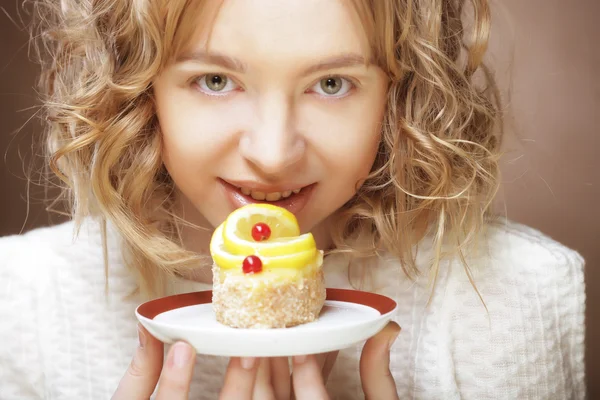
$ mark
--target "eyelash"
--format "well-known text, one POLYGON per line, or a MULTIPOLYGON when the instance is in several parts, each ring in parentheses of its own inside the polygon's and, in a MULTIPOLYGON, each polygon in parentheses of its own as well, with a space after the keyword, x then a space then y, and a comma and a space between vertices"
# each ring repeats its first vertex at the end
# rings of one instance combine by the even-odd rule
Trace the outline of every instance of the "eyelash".
MULTIPOLYGON (((224 97, 242 87, 237 82, 228 75, 225 74, 210 73, 197 76, 192 79, 192 85, 203 94, 212 97, 224 97), (227 84, 232 83, 236 85, 236 88, 221 93, 216 91, 206 90, 201 88, 199 82, 206 79, 209 75, 218 76, 223 76, 228 80, 227 84)), ((351 85, 347 92, 341 95, 324 95, 317 93, 316 94, 323 99, 333 101, 345 98, 355 89, 359 86, 358 85, 355 80, 345 76, 337 75, 329 75, 319 79, 313 83, 311 85, 304 93, 315 93, 315 91, 311 89, 324 80, 332 78, 339 78, 343 80, 342 85, 346 84, 351 85)))
POLYGON ((321 98, 332 101, 342 99, 349 95, 357 86, 357 85, 353 79, 344 76, 336 75, 331 75, 320 78, 310 86, 309 90, 320 84, 323 80, 326 80, 332 78, 338 78, 342 80, 342 87, 344 87, 344 84, 350 85, 350 88, 344 94, 340 95, 337 94, 333 95, 324 95, 317 93, 321 98))
POLYGON ((192 85, 198 90, 202 93, 208 96, 216 97, 220 97, 225 96, 232 92, 241 87, 236 81, 226 74, 209 73, 197 76, 192 79, 192 85), (209 90, 205 90, 201 88, 199 82, 206 79, 205 78, 210 75, 227 77, 227 84, 232 83, 236 85, 236 89, 226 91, 221 93, 209 90))

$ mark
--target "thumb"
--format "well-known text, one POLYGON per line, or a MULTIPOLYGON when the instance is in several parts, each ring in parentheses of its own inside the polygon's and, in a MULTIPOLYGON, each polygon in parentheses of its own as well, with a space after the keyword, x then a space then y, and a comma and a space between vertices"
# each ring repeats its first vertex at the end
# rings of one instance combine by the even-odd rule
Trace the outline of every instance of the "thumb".
POLYGON ((125 374, 121 380, 115 393, 111 400, 127 400, 148 399, 153 393, 162 369, 164 356, 162 343, 147 332, 140 323, 138 329, 139 345, 136 350, 135 354, 125 374))
POLYGON ((398 399, 395 382, 389 369, 390 355, 390 349, 395 340, 400 332, 400 326, 391 320, 385 328, 367 341, 362 352, 360 362, 360 373, 363 390, 366 399, 398 399))

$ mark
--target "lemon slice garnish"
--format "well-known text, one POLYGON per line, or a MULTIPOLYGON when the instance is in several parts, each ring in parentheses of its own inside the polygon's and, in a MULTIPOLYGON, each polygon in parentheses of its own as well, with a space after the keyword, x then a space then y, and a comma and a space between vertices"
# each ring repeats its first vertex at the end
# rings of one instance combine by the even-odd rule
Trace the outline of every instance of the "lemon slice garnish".
POLYGON ((251 204, 238 209, 231 213, 223 225, 222 237, 225 249, 235 255, 245 256, 253 254, 263 257, 276 257, 311 251, 316 252, 316 244, 313 236, 309 233, 301 235, 296 217, 290 212, 283 208, 267 204, 251 204), (271 236, 269 240, 257 242, 251 236, 252 227, 259 222, 267 224, 271 230, 271 236))
MULTIPOLYGON (((226 247, 223 237, 224 225, 220 225, 214 232, 211 242, 210 249, 213 260, 221 269, 241 269, 244 259, 251 254, 259 255, 253 251, 249 253, 235 254, 231 253, 226 247)), ((289 253, 285 255, 266 257, 261 257, 264 269, 277 268, 301 268, 309 264, 314 263, 319 254, 315 249, 305 251, 289 253)))

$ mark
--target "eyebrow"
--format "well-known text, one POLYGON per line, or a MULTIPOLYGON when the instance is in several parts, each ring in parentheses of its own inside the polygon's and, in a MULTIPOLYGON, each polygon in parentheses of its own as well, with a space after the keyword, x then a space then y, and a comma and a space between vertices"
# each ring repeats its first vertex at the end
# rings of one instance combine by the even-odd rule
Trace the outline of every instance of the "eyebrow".
POLYGON ((183 63, 193 61, 193 62, 204 63, 222 67, 233 71, 241 73, 245 72, 247 68, 245 64, 238 59, 221 54, 212 52, 206 52, 201 50, 199 51, 194 51, 189 53, 185 53, 176 59, 176 63, 183 63))
POLYGON ((359 66, 367 66, 367 60, 362 56, 358 54, 352 53, 348 53, 335 56, 324 60, 316 64, 311 66, 304 71, 302 75, 309 75, 321 71, 332 69, 352 67, 359 66))
MULTIPOLYGON (((238 59, 218 53, 199 50, 183 54, 176 59, 176 63, 195 62, 204 63, 222 67, 240 73, 244 73, 247 69, 247 65, 238 59)), ((370 63, 361 55, 354 53, 346 53, 334 56, 321 61, 309 67, 302 72, 303 77, 317 72, 331 69, 344 68, 358 66, 366 66, 370 63)))

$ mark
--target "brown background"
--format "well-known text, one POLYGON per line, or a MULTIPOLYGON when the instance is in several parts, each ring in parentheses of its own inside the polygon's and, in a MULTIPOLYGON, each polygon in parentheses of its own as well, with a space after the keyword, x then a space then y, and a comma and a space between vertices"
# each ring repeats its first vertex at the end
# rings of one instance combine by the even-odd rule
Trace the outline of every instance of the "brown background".
MULTIPOLYGON (((600 398, 600 341, 594 339, 600 335, 600 324, 596 319, 600 302, 599 286, 600 240, 600 162, 594 159, 600 149, 598 126, 600 119, 600 82, 595 75, 600 72, 600 27, 595 23, 600 14, 600 0, 504 0, 494 4, 495 22, 489 60, 497 72, 499 83, 503 89, 508 116, 505 148, 503 188, 498 198, 498 210, 512 219, 535 227, 582 253, 587 261, 588 306, 587 313, 587 359, 590 399, 600 398)), ((31 167, 32 139, 39 138, 40 123, 35 119, 25 124, 35 114, 35 92, 32 88, 37 70, 28 60, 27 34, 21 29, 15 11, 17 0, 0 0, 0 4, 15 21, 0 13, 0 119, 3 127, 0 134, 0 235, 15 233, 49 223, 49 218, 41 203, 45 191, 34 185, 27 185, 26 176, 31 167), (24 200, 30 197, 30 208, 24 200)), ((39 179, 39 174, 33 174, 34 181, 39 179)))

